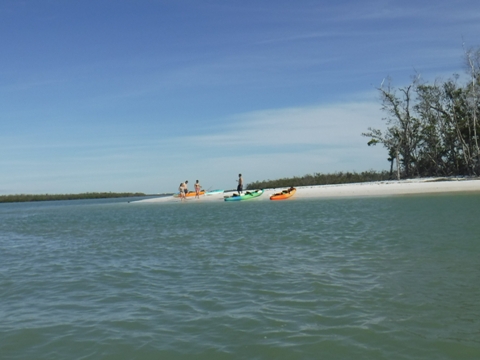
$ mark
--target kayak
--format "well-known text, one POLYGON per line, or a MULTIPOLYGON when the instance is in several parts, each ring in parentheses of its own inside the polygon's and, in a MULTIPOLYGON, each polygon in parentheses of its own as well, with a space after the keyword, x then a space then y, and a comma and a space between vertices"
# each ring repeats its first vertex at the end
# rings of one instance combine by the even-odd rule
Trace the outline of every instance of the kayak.
POLYGON ((205 193, 206 196, 212 195, 216 195, 224 192, 224 190, 220 190, 218 189, 216 190, 212 190, 205 193))
POLYGON ((282 200, 287 199, 294 195, 296 193, 296 189, 294 188, 290 188, 288 189, 283 191, 279 193, 276 193, 270 196, 270 200, 282 200))
POLYGON ((224 199, 226 201, 240 201, 252 199, 258 197, 263 194, 264 190, 256 190, 252 191, 247 191, 241 195, 237 194, 233 194, 232 196, 225 196, 224 199))
MULTIPOLYGON (((196 192, 194 191, 189 191, 186 195, 187 199, 189 197, 194 197, 196 196, 196 192)), ((203 190, 199 192, 199 195, 204 195, 205 193, 205 191, 203 190)), ((180 195, 181 194, 178 193, 174 194, 174 197, 180 197, 180 195)))

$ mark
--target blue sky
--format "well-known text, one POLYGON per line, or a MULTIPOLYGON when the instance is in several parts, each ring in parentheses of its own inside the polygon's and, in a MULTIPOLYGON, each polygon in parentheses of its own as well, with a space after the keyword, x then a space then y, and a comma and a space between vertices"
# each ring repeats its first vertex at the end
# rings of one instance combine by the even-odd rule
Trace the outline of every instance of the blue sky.
POLYGON ((205 188, 235 189, 238 173, 243 173, 246 182, 322 172, 378 170, 388 169, 387 154, 381 147, 368 147, 362 133, 369 127, 385 127, 376 89, 387 75, 397 87, 405 85, 415 71, 428 81, 462 72, 463 45, 477 47, 480 30, 480 5, 479 1, 318 1, 134 0, 103 1, 1 0, 0 6, 0 194, 37 193, 74 193, 100 191, 173 192, 185 178, 192 184, 197 178, 205 188))

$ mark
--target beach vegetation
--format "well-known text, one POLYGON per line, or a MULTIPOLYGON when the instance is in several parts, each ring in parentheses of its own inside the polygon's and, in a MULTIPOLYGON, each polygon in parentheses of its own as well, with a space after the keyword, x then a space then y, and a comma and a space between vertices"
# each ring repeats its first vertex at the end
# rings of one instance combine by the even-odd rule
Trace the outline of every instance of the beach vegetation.
POLYGON ((387 149, 391 175, 400 178, 440 176, 480 176, 480 127, 479 123, 480 103, 480 47, 464 51, 464 58, 467 77, 462 83, 459 75, 455 74, 447 80, 437 79, 432 85, 424 82, 419 74, 415 75, 409 85, 398 89, 393 87, 390 79, 384 80, 378 89, 387 127, 385 130, 370 128, 362 135, 369 138, 367 144, 371 146, 381 144, 387 149))
POLYGON ((90 193, 70 194, 27 194, 5 195, 0 195, 0 203, 15 202, 25 202, 42 201, 65 200, 95 199, 117 198, 128 197, 136 197, 147 196, 143 193, 124 193, 102 192, 88 192, 90 193))
POLYGON ((275 180, 269 180, 257 181, 249 183, 246 188, 249 190, 254 189, 260 189, 304 186, 327 185, 337 184, 356 183, 390 180, 390 173, 387 171, 377 171, 371 170, 358 173, 359 172, 338 172, 326 174, 320 173, 315 173, 297 177, 283 178, 275 180))

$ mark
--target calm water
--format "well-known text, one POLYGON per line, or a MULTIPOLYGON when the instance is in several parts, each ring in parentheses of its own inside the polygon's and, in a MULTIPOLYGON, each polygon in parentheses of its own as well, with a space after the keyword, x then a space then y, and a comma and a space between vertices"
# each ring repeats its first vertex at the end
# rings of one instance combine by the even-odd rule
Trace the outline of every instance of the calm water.
POLYGON ((480 198, 478 194, 358 199, 303 200, 279 202, 138 204, 115 200, 0 204, 0 359, 347 359, 480 359, 480 198))

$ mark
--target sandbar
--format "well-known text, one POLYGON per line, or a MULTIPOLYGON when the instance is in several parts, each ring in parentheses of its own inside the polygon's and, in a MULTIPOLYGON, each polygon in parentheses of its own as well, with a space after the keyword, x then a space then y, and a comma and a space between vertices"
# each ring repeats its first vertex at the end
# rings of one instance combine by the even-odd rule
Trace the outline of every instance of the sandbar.
MULTIPOLYGON (((397 180, 331 185, 299 186, 298 185, 296 194, 291 198, 284 201, 290 201, 295 199, 316 198, 355 197, 390 196, 425 194, 455 193, 464 192, 480 193, 480 178, 425 178, 421 179, 397 180)), ((186 200, 186 203, 212 201, 222 201, 223 197, 235 193, 231 191, 208 196, 201 196, 200 199, 190 198, 186 200)), ((152 198, 136 201, 134 203, 170 202, 181 202, 179 198, 169 196, 165 197, 152 198)), ((265 189, 265 193, 262 196, 248 201, 268 201, 271 195, 287 188, 275 188, 271 189, 265 189)))

